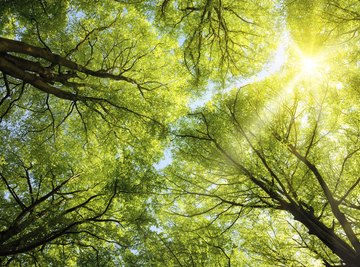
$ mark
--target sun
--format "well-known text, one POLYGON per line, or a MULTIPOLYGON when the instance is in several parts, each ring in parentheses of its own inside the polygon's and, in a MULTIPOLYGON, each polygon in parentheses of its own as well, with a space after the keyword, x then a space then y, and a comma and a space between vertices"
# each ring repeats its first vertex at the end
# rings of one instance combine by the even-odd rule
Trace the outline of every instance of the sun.
POLYGON ((300 72, 299 74, 304 78, 321 78, 327 73, 330 71, 330 67, 326 59, 327 59, 325 53, 313 54, 310 55, 302 53, 299 53, 298 60, 298 65, 300 72))
POLYGON ((316 74, 319 70, 319 61, 316 57, 302 56, 301 59, 301 69, 303 73, 308 74, 316 74))
POLYGON ((292 64, 297 72, 297 74, 301 80, 306 79, 304 80, 311 79, 309 80, 317 79, 320 81, 324 79, 330 71, 331 66, 330 65, 329 58, 331 51, 330 49, 325 47, 319 48, 321 47, 315 48, 310 45, 310 43, 308 47, 304 46, 300 46, 293 41, 292 40, 289 51, 291 55, 291 59, 293 60, 292 64))

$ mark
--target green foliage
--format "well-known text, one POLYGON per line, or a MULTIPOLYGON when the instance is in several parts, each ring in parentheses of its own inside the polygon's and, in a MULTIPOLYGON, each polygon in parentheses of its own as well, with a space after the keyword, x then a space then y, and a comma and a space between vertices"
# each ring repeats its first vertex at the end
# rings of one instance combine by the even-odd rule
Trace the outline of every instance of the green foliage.
POLYGON ((158 1, 97 1, 69 0, 5 1, 0 6, 0 263, 5 266, 342 266, 355 267, 360 260, 359 225, 359 122, 359 37, 360 3, 354 0, 237 1, 217 0, 187 1, 168 0, 158 1), (216 92, 209 102, 191 111, 187 106, 206 90, 216 92), (154 168, 169 147, 173 152, 165 169, 154 168), (283 62, 279 69, 270 64, 280 48, 287 57, 274 59, 283 62), (246 86, 239 86, 232 81, 239 81, 246 86))

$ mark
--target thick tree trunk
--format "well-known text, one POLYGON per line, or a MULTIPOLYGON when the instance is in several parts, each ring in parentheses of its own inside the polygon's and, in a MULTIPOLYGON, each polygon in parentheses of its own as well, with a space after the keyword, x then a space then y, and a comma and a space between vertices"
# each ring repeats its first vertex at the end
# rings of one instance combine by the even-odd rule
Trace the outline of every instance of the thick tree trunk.
POLYGON ((295 204, 289 204, 286 208, 294 217, 294 219, 302 223, 308 230, 310 234, 314 235, 319 238, 322 242, 346 263, 346 266, 354 267, 358 267, 360 262, 360 255, 347 243, 335 234, 332 228, 329 228, 326 226, 315 217, 313 213, 310 212, 295 204))

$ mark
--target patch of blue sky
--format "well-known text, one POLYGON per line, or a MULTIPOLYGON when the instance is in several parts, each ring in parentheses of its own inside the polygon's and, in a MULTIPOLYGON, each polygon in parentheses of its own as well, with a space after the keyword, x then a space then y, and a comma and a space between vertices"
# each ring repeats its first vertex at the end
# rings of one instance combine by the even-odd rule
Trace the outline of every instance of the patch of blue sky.
POLYGON ((163 232, 163 229, 159 227, 152 225, 151 227, 150 225, 150 230, 151 232, 155 232, 159 234, 159 233, 163 232))
POLYGON ((70 9, 68 12, 68 19, 70 23, 74 23, 86 17, 86 15, 83 11, 74 9, 70 9))
POLYGON ((182 35, 181 35, 178 39, 178 43, 179 47, 183 46, 184 42, 185 44, 186 36, 182 35))
POLYGON ((162 157, 160 161, 154 164, 155 169, 159 171, 160 171, 165 168, 169 165, 170 165, 173 159, 171 151, 171 147, 167 147, 164 151, 163 157, 162 157))
POLYGON ((15 21, 16 30, 14 39, 18 41, 21 41, 21 39, 26 30, 26 27, 24 26, 20 27, 20 26, 18 21, 15 21))
POLYGON ((79 10, 77 10, 74 8, 70 9, 69 9, 67 14, 68 18, 68 22, 66 28, 66 30, 70 30, 71 29, 71 25, 73 25, 82 19, 86 17, 86 15, 83 11, 79 10))

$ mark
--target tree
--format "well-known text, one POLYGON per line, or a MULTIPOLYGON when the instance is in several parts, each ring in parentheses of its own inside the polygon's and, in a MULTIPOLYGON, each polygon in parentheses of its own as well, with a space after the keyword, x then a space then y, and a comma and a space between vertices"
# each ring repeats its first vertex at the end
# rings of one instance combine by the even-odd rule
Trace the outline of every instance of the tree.
MULTIPOLYGON (((228 261, 238 263, 239 257, 236 252, 240 244, 244 245, 243 251, 265 262, 265 266, 276 264, 280 266, 308 266, 322 263, 326 266, 357 266, 359 261, 359 184, 360 180, 355 170, 358 163, 358 109, 357 74, 353 73, 357 59, 351 43, 346 42, 334 51, 331 58, 316 57, 335 41, 357 30, 351 29, 343 36, 329 36, 326 41, 318 34, 312 33, 307 37, 299 34, 303 39, 298 40, 296 34, 307 30, 298 23, 292 23, 290 30, 299 45, 289 49, 289 64, 284 66, 282 73, 259 82, 239 88, 234 88, 228 96, 220 95, 205 107, 199 109, 180 121, 175 134, 178 140, 174 150, 174 162, 167 170, 168 186, 173 193, 168 200, 176 226, 164 231, 185 231, 193 238, 201 238, 208 245, 203 250, 218 246, 218 252, 223 251, 223 266, 228 261), (304 65, 301 61, 312 56, 314 66, 304 65), (256 234, 249 232, 249 223, 255 224, 253 230, 256 234), (305 51, 301 48, 307 44, 311 50, 305 51), (349 62, 348 55, 353 55, 354 61, 349 62), (335 63, 341 65, 341 69, 336 68, 335 63)), ((319 22, 313 21, 312 31, 317 32, 316 26, 323 27, 319 22)), ((304 7, 296 11, 303 20, 304 7)), ((242 261, 252 266, 253 261, 244 257, 242 261)), ((333 12, 351 12, 347 9, 333 10, 333 12)), ((334 1, 325 7, 335 7, 334 1)), ((182 261, 188 261, 185 256, 182 261)))
POLYGON ((106 263, 116 265, 123 260, 117 254, 125 255, 129 249, 137 243, 136 232, 151 220, 151 205, 146 198, 127 191, 141 191, 145 188, 152 188, 155 184, 153 163, 161 156, 162 148, 166 143, 166 125, 182 113, 184 100, 177 97, 179 93, 183 95, 186 78, 180 73, 185 73, 177 60, 176 43, 165 35, 161 36, 151 27, 146 18, 134 9, 108 0, 101 9, 96 3, 90 4, 85 1, 58 2, 54 1, 17 1, 5 3, 1 8, 4 19, 1 30, 3 36, 0 41, 1 98, 0 102, 1 130, 1 206, 0 250, 2 264, 57 265, 91 265, 102 266, 106 263), (173 73, 178 73, 184 80, 179 80, 173 73))
POLYGON ((66 1, 41 0, 37 1, 6 1, 1 5, 0 48, 0 206, 0 261, 2 265, 110 266, 357 266, 360 260, 359 225, 359 179, 357 173, 359 144, 358 113, 359 3, 351 0, 295 1, 228 1, 224 0, 182 1, 66 1), (186 105, 211 86, 221 89, 210 101, 194 111, 186 105), (287 56, 279 70, 267 71, 278 46, 287 56), (168 146, 173 147, 171 164, 162 171, 154 167, 168 146))
MULTIPOLYGON (((356 164, 357 140, 356 122, 349 120, 346 108, 335 99, 345 99, 344 95, 333 88, 327 87, 316 95, 301 97, 299 92, 280 103, 275 103, 276 107, 271 107, 261 99, 270 99, 264 96, 263 86, 259 85, 250 89, 244 88, 239 90, 212 111, 204 110, 193 115, 194 129, 180 132, 179 136, 186 139, 179 153, 179 160, 174 166, 173 190, 177 193, 176 204, 172 208, 176 214, 182 214, 186 217, 203 216, 193 227, 200 229, 206 227, 210 231, 210 224, 220 224, 212 231, 217 232, 226 231, 228 226, 242 221, 242 215, 253 209, 261 209, 270 210, 269 217, 276 211, 285 211, 294 216, 286 221, 294 228, 291 236, 297 236, 286 245, 287 250, 292 246, 314 252, 328 264, 334 264, 337 260, 328 252, 330 251, 349 266, 356 266, 358 261, 358 204, 357 200, 359 179, 353 171, 356 164), (181 173, 175 172, 181 168, 181 173)), ((216 238, 215 233, 204 235, 209 239, 216 238)), ((277 89, 279 83, 273 83, 277 89)), ((276 232, 285 231, 276 228, 276 232)))

